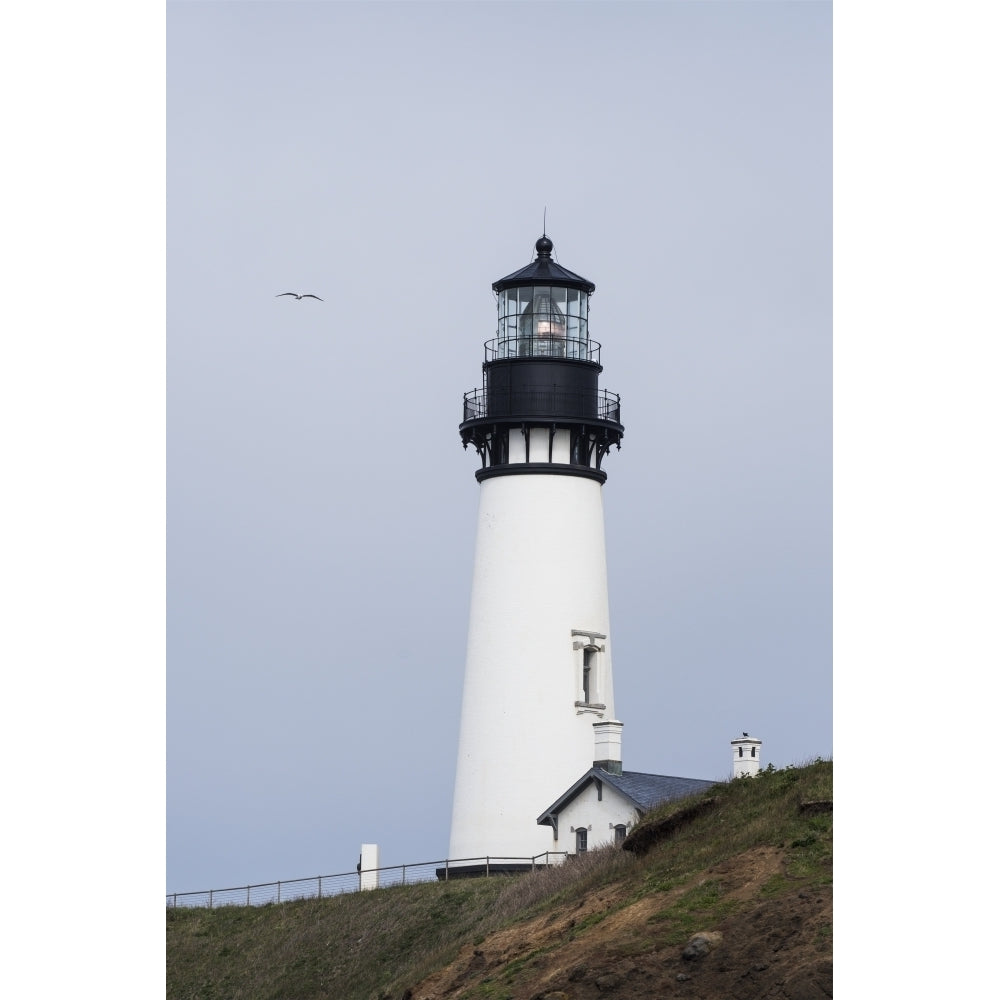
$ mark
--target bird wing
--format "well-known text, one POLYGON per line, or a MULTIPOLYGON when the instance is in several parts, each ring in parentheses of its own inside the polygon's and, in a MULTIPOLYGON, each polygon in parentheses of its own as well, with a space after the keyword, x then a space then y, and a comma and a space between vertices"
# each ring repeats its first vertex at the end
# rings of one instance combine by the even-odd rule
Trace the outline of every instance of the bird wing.
POLYGON ((316 299, 320 301, 324 301, 323 299, 316 295, 309 293, 304 293, 301 297, 305 298, 306 297, 311 297, 316 299))
POLYGON ((290 292, 286 292, 284 293, 280 293, 274 297, 280 297, 284 296, 291 295, 297 298, 301 297, 296 294, 298 293, 290 292))

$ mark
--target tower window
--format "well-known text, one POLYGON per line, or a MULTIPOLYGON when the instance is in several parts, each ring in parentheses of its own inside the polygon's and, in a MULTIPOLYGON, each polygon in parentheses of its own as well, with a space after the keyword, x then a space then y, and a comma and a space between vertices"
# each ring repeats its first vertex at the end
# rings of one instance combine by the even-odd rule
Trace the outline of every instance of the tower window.
POLYGON ((743 747, 738 747, 739 753, 739 757, 742 758, 744 754, 743 753, 743 747))
POLYGON ((751 750, 751 757, 755 757, 756 755, 755 750, 756 752, 756 747, 752 747, 751 750))
POLYGON ((576 699, 574 703, 578 713, 587 712, 599 714, 607 708, 600 700, 602 695, 603 669, 599 655, 605 651, 605 646, 599 643, 607 636, 600 633, 572 629, 573 643, 576 699))
POLYGON ((583 652, 583 699, 585 703, 590 704, 595 700, 592 696, 592 683, 594 659, 596 651, 593 647, 586 647, 583 652))
POLYGON ((582 649, 582 680, 581 678, 583 701, 583 705, 598 705, 600 696, 599 685, 598 655, 601 651, 600 647, 589 643, 582 649))

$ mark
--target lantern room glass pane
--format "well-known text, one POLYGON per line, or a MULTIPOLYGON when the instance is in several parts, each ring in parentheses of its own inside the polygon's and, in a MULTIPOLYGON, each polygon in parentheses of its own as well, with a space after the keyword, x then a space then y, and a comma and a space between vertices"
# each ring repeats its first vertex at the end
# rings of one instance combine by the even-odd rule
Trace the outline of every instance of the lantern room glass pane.
POLYGON ((550 286, 537 286, 532 289, 532 297, 529 305, 522 314, 519 325, 519 337, 518 356, 566 357, 566 336, 565 295, 560 306, 560 289, 554 289, 550 286))
POLYGON ((498 315, 496 357, 567 357, 586 360, 589 356, 588 323, 589 295, 580 289, 541 285, 525 285, 503 290, 497 295, 498 315))
POLYGON ((587 331, 586 319, 588 298, 586 293, 577 289, 570 289, 569 294, 568 310, 571 316, 571 325, 568 331, 568 347, 572 357, 583 359, 588 358, 587 331))
POLYGON ((506 289, 498 294, 497 357, 504 357, 513 355, 516 351, 516 330, 518 314, 518 302, 517 289, 506 289))
POLYGON ((585 357, 586 351, 586 347, 585 342, 581 340, 580 331, 580 322, 579 317, 571 315, 567 317, 566 335, 568 356, 577 359, 585 357))
POLYGON ((506 290, 507 306, 505 328, 503 332, 504 340, 503 356, 514 356, 516 352, 517 326, 519 314, 518 292, 516 288, 506 290))

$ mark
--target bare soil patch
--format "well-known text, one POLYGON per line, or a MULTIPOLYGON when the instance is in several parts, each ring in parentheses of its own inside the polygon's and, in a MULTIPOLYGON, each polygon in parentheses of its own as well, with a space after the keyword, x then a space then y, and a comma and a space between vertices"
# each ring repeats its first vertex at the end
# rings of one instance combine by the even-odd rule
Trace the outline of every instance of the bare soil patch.
POLYGON ((571 907, 492 935, 462 951, 455 961, 408 991, 412 1000, 592 1000, 633 996, 647 998, 685 997, 694 1000, 825 1000, 832 995, 832 889, 789 890, 769 898, 764 888, 778 875, 786 875, 782 850, 764 846, 740 855, 701 874, 690 883, 628 903, 620 890, 601 891, 571 907), (700 927, 712 944, 702 957, 684 958, 685 944, 667 943, 677 930, 662 915, 676 900, 708 879, 717 884, 731 912, 714 926, 700 927))

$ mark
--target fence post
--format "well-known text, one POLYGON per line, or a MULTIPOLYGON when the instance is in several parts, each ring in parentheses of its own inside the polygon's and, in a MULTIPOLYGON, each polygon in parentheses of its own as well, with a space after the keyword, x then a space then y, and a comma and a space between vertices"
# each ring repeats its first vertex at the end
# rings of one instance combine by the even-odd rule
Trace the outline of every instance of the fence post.
POLYGON ((250 904, 250 887, 248 884, 247 891, 247 905, 249 908, 250 904))
POLYGON ((209 909, 213 909, 213 890, 209 890, 209 909))
POLYGON ((318 898, 322 899, 322 878, 321 875, 318 879, 318 898))
POLYGON ((280 888, 281 884, 279 880, 277 883, 277 902, 281 903, 280 902, 280 888))
POLYGON ((402 884, 405 885, 406 883, 406 876, 405 867, 406 869, 405 863, 402 867, 402 884))
POLYGON ((488 879, 489 875, 489 857, 487 854, 486 859, 486 876, 488 879))
MULTIPOLYGON (((449 863, 448 859, 445 859, 445 880, 447 883, 449 876, 449 863)), ((176 897, 175 899, 175 906, 176 904, 176 897)))

